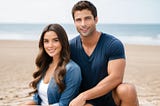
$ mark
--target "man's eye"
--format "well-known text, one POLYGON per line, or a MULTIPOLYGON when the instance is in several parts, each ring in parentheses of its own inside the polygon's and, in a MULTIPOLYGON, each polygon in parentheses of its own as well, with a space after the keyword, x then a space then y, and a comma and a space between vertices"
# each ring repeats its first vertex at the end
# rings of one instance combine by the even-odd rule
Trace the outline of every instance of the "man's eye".
POLYGON ((76 19, 77 22, 80 22, 82 20, 80 19, 76 19))
POLYGON ((92 19, 92 17, 86 17, 86 20, 88 20, 92 19))

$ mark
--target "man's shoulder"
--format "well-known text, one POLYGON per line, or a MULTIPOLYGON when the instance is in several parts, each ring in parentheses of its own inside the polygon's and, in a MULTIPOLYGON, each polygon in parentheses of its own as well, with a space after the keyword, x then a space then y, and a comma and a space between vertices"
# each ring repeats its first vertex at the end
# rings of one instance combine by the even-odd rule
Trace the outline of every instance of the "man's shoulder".
POLYGON ((105 44, 109 46, 116 45, 122 45, 122 42, 114 35, 109 34, 105 33, 102 33, 102 39, 105 44))
POLYGON ((103 33, 103 31, 101 35, 105 38, 110 39, 108 40, 113 39, 118 39, 114 36, 116 35, 109 34, 107 33, 103 33))
POLYGON ((73 44, 75 44, 79 39, 80 41, 80 36, 79 35, 73 38, 69 41, 70 45, 73 44))
POLYGON ((103 33, 101 34, 103 39, 109 41, 113 41, 117 40, 121 41, 114 35, 109 34, 105 33, 103 33))

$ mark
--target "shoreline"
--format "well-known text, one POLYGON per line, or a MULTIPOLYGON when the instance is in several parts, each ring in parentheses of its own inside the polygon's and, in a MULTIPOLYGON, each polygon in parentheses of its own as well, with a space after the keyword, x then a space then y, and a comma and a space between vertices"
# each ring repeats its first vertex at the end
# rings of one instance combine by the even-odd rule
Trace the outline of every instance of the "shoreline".
MULTIPOLYGON (((29 82, 32 80, 32 74, 34 70, 35 67, 34 62, 36 56, 38 52, 38 41, 13 40, 0 40, 0 51, 1 49, 0 56, 0 82, 1 86, 2 85, 0 89, 0 98, 1 102, 0 105, 11 105, 13 106, 15 104, 24 102, 25 100, 31 98, 26 96, 29 94, 27 93, 33 90, 28 87, 29 82)), ((126 68, 124 78, 124 82, 126 82, 134 84, 136 88, 140 104, 142 104, 139 106, 156 106, 160 105, 160 93, 159 95, 160 89, 159 90, 160 84, 160 76, 159 78, 160 73, 159 68, 160 70, 160 46, 152 45, 142 45, 124 44, 126 53, 126 68)))

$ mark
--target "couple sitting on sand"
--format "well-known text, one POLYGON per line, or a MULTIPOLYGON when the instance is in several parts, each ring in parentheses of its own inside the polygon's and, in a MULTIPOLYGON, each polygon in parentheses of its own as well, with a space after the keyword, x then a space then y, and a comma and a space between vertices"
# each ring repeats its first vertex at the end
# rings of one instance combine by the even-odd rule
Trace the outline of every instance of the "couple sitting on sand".
POLYGON ((33 94, 33 99, 20 105, 23 106, 45 105, 57 106, 139 106, 139 105, 135 88, 132 84, 127 84, 123 83, 123 78, 125 67, 125 54, 124 47, 120 40, 111 35, 110 35, 97 31, 96 26, 98 20, 96 7, 92 3, 88 1, 79 1, 73 6, 72 11, 73 20, 79 34, 81 34, 69 41, 66 33, 64 29, 61 25, 57 24, 50 24, 44 28, 39 41, 39 53, 36 59, 36 63, 37 69, 33 74, 34 80, 29 85, 35 90, 29 94, 33 94))

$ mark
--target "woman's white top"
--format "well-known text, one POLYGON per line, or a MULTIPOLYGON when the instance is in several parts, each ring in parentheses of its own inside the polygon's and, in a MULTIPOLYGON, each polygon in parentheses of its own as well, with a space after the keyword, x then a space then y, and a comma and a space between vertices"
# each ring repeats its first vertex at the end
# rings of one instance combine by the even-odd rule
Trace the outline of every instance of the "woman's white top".
POLYGON ((43 106, 44 105, 48 105, 48 99, 47 92, 49 83, 45 84, 43 80, 44 79, 42 79, 39 86, 38 93, 42 101, 41 104, 43 106))

